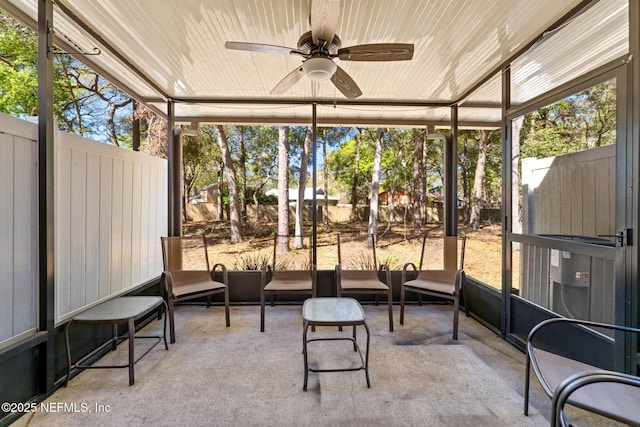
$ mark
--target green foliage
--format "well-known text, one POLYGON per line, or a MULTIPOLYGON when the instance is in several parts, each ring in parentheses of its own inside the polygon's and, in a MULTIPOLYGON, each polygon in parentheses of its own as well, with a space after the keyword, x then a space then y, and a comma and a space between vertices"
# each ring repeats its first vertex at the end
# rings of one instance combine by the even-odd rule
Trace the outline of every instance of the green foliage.
POLYGON ((183 150, 184 178, 189 194, 193 188, 198 188, 218 181, 217 174, 220 162, 222 161, 219 147, 215 138, 210 131, 203 130, 196 136, 184 136, 183 150))
MULTIPOLYGON (((55 55, 53 62, 53 76, 54 82, 53 93, 54 117, 60 129, 82 135, 87 135, 104 142, 108 141, 118 145, 126 139, 123 135, 131 135, 131 121, 122 117, 132 110, 123 111, 131 102, 131 98, 74 58, 66 55, 55 55)), ((22 118, 37 115, 38 99, 37 34, 0 9, 0 80, 2 84, 0 88, 0 112, 22 118)))
POLYGON ((38 103, 37 93, 38 85, 37 60, 37 38, 35 33, 13 18, 6 11, 0 10, 0 80, 3 84, 0 88, 0 112, 20 117, 36 115, 38 103))
MULTIPOLYGON (((261 192, 259 192, 257 196, 259 204, 264 205, 277 205, 277 197, 272 195, 267 195, 261 192)), ((245 194, 245 199, 248 204, 253 203, 253 195, 255 190, 251 187, 247 187, 245 194)), ((222 190, 222 195, 223 205, 228 206, 230 203, 230 198, 228 188, 224 187, 222 190)))
POLYGON ((615 143, 616 133, 616 80, 609 80, 533 112, 525 116, 521 133, 521 158, 531 157, 541 158, 585 150, 615 143))

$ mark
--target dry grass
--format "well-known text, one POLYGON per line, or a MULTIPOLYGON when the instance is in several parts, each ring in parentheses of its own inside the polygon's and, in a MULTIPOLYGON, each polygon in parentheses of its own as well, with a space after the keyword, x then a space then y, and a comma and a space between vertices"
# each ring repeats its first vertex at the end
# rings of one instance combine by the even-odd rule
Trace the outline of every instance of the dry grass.
MULTIPOLYGON (((213 223, 190 223, 186 225, 184 234, 196 236, 203 232, 207 232, 207 241, 209 248, 209 258, 212 263, 223 263, 231 270, 258 269, 265 264, 273 265, 273 234, 276 224, 247 225, 243 231, 245 240, 241 243, 231 244, 228 238, 229 234, 228 225, 222 221, 213 223)), ((400 227, 394 227, 390 232, 380 235, 377 240, 376 251, 378 264, 385 263, 397 271, 407 262, 419 263, 422 240, 422 233, 427 232, 429 237, 426 245, 423 268, 432 269, 440 269, 443 265, 443 230, 440 224, 430 224, 420 233, 404 230, 400 227)), ((366 223, 342 223, 331 225, 331 229, 327 230, 320 224, 317 229, 317 249, 318 269, 322 270, 333 269, 338 262, 337 233, 341 236, 341 257, 343 269, 367 269, 374 266, 371 248, 367 246, 366 223)), ((500 288, 501 280, 501 229, 499 225, 490 225, 478 230, 472 230, 461 227, 458 234, 467 236, 467 245, 465 255, 465 270, 468 275, 493 287, 500 288)), ((276 255, 276 269, 299 269, 308 268, 310 257, 310 236, 304 239, 304 247, 300 249, 293 248, 294 238, 289 238, 290 252, 285 255, 276 255)), ((197 262, 198 254, 202 255, 200 240, 194 238, 194 244, 189 246, 188 263, 194 267, 204 264, 204 258, 197 262)))

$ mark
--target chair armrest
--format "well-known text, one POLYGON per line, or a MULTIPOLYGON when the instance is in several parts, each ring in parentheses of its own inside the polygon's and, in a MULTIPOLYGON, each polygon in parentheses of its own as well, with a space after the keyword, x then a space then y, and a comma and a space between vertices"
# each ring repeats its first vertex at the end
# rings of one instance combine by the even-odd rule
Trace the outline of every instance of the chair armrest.
POLYGON ((225 265, 221 263, 216 263, 212 268, 210 274, 211 272, 211 279, 215 281, 215 273, 219 268, 222 273, 223 277, 223 279, 222 283, 226 286, 228 286, 228 271, 225 265))
POLYGON ((409 262, 404 265, 402 270, 401 279, 401 284, 404 284, 407 280, 407 272, 410 267, 416 274, 418 270, 416 266, 414 263, 409 262))
MULTIPOLYGON (((573 393, 579 389, 590 384, 607 382, 610 383, 616 383, 630 386, 640 388, 640 377, 635 376, 613 371, 601 370, 594 370, 577 373, 564 380, 556 389, 553 394, 552 401, 552 415, 551 426, 554 427, 559 425, 564 427, 568 425, 563 413, 564 406, 573 393)), ((625 420, 628 422, 640 422, 640 420, 625 420)), ((614 419, 616 414, 612 414, 614 419)))
POLYGON ((640 334, 640 329, 626 326, 603 323, 591 321, 561 317, 544 320, 536 325, 530 332, 527 339, 527 343, 531 342, 535 335, 542 329, 552 324, 559 323, 570 323, 583 326, 604 328, 606 329, 630 332, 640 334))
POLYGON ((379 271, 384 272, 385 272, 385 284, 390 287, 391 287, 391 271, 388 265, 386 264, 380 264, 379 269, 379 271))

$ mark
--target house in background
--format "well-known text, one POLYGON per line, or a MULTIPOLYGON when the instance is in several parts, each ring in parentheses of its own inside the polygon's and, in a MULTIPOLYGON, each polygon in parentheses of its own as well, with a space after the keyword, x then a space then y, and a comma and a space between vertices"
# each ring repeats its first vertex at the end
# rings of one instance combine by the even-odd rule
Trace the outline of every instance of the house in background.
POLYGON ((409 193, 402 189, 396 189, 393 193, 390 191, 386 191, 379 193, 379 199, 382 204, 387 205, 400 206, 402 207, 411 203, 411 197, 409 193))
MULTIPOLYGON (((318 206, 324 206, 325 202, 325 191, 321 188, 316 188, 316 202, 318 206)), ((304 192, 304 205, 312 205, 313 195, 313 188, 307 187, 304 192)), ((289 196, 289 203, 294 204, 298 201, 298 188, 288 188, 289 196)), ((328 205, 333 206, 337 205, 339 198, 334 196, 328 195, 328 205)), ((274 188, 269 190, 264 193, 268 196, 278 196, 278 188, 274 188)))

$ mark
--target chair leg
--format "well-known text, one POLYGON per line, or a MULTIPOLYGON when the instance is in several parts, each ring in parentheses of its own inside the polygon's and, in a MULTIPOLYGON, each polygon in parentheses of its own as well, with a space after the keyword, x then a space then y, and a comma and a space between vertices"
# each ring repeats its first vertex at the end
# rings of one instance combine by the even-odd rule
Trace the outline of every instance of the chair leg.
POLYGON ((225 287, 224 295, 225 301, 225 309, 226 323, 226 327, 230 327, 230 323, 229 300, 229 294, 228 287, 229 286, 225 287))
POLYGON ((527 353, 525 369, 525 379, 524 402, 524 416, 528 416, 529 399, 530 377, 530 365, 531 363, 528 352, 527 353))
POLYGON ((207 298, 207 303, 206 307, 209 308, 211 304, 211 295, 208 295, 207 298))
POLYGON ((404 284, 401 285, 400 300, 400 325, 404 325, 404 316, 405 296, 405 289, 404 284))
POLYGON ((173 298, 168 298, 168 313, 170 329, 170 340, 171 344, 174 344, 176 340, 175 337, 175 331, 174 310, 173 298))
POLYGON ((387 296, 388 301, 389 317, 389 331, 393 333, 393 305, 391 288, 390 287, 387 296))
POLYGON ((453 340, 457 340, 458 338, 458 330, 459 308, 459 295, 454 298, 454 306, 453 333, 453 340))
MULTIPOLYGON (((338 298, 342 297, 342 292, 341 283, 338 283, 336 288, 337 296, 338 298)), ((338 326, 338 331, 341 332, 343 331, 343 327, 342 326, 338 326)))
POLYGON ((265 294, 263 289, 261 292, 261 304, 260 325, 260 331, 264 333, 265 328, 265 324, 264 326, 265 320, 265 294))

